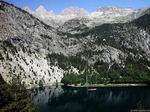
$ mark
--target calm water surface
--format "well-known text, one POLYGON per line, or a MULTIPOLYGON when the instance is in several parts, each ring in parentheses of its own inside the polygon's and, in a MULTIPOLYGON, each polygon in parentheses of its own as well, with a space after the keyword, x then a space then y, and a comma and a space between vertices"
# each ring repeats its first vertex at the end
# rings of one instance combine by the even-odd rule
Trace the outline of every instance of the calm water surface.
POLYGON ((57 86, 59 87, 53 86, 49 87, 45 87, 41 89, 37 88, 32 90, 32 95, 31 97, 34 103, 38 108, 40 112, 130 112, 131 109, 150 109, 150 87, 125 87, 119 88, 121 87, 115 88, 99 88, 98 87, 96 91, 90 91, 86 88, 72 88, 57 86))

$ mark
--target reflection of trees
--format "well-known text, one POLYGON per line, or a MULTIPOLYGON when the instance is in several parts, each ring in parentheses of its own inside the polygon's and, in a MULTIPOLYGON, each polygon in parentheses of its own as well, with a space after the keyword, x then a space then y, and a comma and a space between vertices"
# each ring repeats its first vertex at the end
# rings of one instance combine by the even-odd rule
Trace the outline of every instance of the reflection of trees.
POLYGON ((30 93, 29 95, 27 91, 25 88, 23 83, 22 82, 21 78, 19 76, 15 76, 15 74, 12 78, 11 85, 6 84, 3 79, 0 74, 0 112, 35 112, 36 110, 33 106, 33 105, 29 97, 30 93))
POLYGON ((52 87, 44 87, 40 88, 42 87, 33 89, 31 90, 31 94, 32 92, 31 97, 32 99, 35 104, 43 104, 48 102, 48 99, 52 97, 53 96, 57 96, 63 92, 62 88, 60 86, 56 87, 54 86, 50 86, 52 87))
POLYGON ((44 87, 44 89, 43 90, 37 89, 33 90, 34 92, 34 100, 35 104, 42 105, 47 105, 50 110, 50 111, 55 112, 84 112, 82 111, 89 112, 109 112, 113 110, 116 110, 116 112, 125 112, 130 110, 131 109, 136 109, 138 105, 138 107, 142 107, 146 108, 150 107, 149 100, 148 102, 150 91, 150 90, 143 87, 125 88, 100 88, 95 91, 89 91, 85 88, 76 88, 68 87, 70 88, 64 87, 64 88, 52 86, 53 87, 44 87))
POLYGON ((76 93, 75 90, 72 88, 66 89, 65 87, 64 92, 64 93, 59 96, 58 97, 54 96, 49 99, 48 104, 53 111, 55 112, 59 111, 60 112, 66 112, 64 111, 74 112, 73 108, 77 108, 78 110, 74 109, 79 112, 82 111, 94 112, 101 111, 113 111, 110 109, 113 109, 119 111, 123 110, 124 108, 124 111, 128 111, 131 109, 136 108, 137 102, 141 101, 140 102, 143 108, 144 101, 142 100, 145 100, 145 93, 147 97, 150 92, 144 93, 141 92, 141 88, 101 88, 96 91, 89 91, 87 95, 86 93, 86 89, 76 89, 76 93), (69 107, 71 106, 72 108, 69 107))
POLYGON ((57 97, 55 97, 55 96, 50 99, 49 100, 48 104, 52 107, 50 108, 56 109, 55 112, 57 109, 61 112, 69 111, 70 112, 70 111, 73 112, 75 111, 82 112, 88 109, 88 110, 92 110, 97 109, 99 102, 98 104, 98 100, 96 100, 92 97, 88 97, 87 93, 86 95, 86 90, 80 90, 78 91, 77 89, 77 92, 75 92, 72 90, 66 90, 68 91, 64 91, 64 93, 57 97))
POLYGON ((141 100, 139 101, 138 101, 136 105, 138 106, 135 108, 141 110, 144 109, 144 106, 141 100))

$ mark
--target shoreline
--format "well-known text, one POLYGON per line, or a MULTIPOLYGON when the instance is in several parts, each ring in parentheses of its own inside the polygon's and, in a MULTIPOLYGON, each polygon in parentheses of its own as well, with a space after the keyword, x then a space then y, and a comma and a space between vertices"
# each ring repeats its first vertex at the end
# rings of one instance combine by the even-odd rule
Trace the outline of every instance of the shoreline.
MULTIPOLYGON (((56 86, 64 86, 64 84, 62 83, 57 83, 59 84, 53 83, 47 83, 49 84, 45 84, 41 87, 43 87, 56 86)), ((40 88, 40 86, 38 85, 31 85, 28 87, 25 88, 29 90, 31 89, 38 88, 40 88)))
POLYGON ((131 83, 125 83, 119 84, 110 83, 106 84, 98 84, 84 85, 65 85, 63 86, 70 87, 81 88, 85 88, 85 87, 89 88, 93 88, 104 87, 143 87, 148 86, 146 87, 150 86, 150 85, 149 85, 145 83, 138 83, 140 84, 133 83, 129 84, 131 83))
MULTIPOLYGON (((51 84, 47 84, 43 85, 43 87, 56 86, 72 87, 77 88, 98 88, 103 87, 101 88, 110 87, 144 87, 148 86, 146 87, 150 86, 149 84, 145 83, 137 83, 139 84, 135 83, 121 83, 117 84, 119 83, 115 83, 101 84, 94 84, 80 85, 76 85, 72 84, 70 85, 66 85, 62 83, 55 84, 54 82, 54 84, 50 83, 51 84)), ((26 88, 28 89, 32 89, 41 87, 38 85, 33 85, 29 87, 26 88)))

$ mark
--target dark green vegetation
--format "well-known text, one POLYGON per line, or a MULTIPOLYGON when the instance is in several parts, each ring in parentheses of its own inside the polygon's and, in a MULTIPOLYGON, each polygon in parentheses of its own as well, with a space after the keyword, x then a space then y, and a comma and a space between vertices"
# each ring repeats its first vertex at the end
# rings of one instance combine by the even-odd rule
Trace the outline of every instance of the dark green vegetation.
POLYGON ((36 110, 31 102, 29 95, 27 91, 24 87, 24 85, 20 83, 19 78, 20 77, 13 78, 12 81, 11 85, 6 84, 2 78, 0 74, 0 112, 36 112, 36 110))
MULTIPOLYGON (((146 82, 146 83, 150 82, 150 70, 146 67, 149 66, 150 66, 150 62, 149 61, 145 59, 141 59, 137 61, 135 61, 132 57, 128 57, 125 62, 125 67, 123 67, 115 63, 112 65, 110 69, 109 68, 109 64, 102 61, 98 61, 93 65, 89 66, 87 61, 81 58, 82 55, 84 55, 84 52, 81 56, 81 54, 76 54, 78 55, 74 56, 67 57, 61 54, 56 54, 52 53, 54 54, 48 54, 47 59, 52 63, 49 63, 53 65, 57 65, 61 68, 68 70, 70 69, 70 66, 73 66, 79 69, 79 74, 69 73, 64 74, 64 76, 62 80, 62 83, 67 84, 81 84, 83 85, 87 83, 90 84, 110 83, 133 83, 142 83, 146 82)), ((86 52, 85 54, 86 56, 90 55, 90 53, 86 52)))
POLYGON ((4 10, 2 11, 6 10, 4 8, 4 4, 1 4, 0 6, 0 10, 4 10))
POLYGON ((47 56, 47 60, 51 63, 49 64, 56 65, 57 65, 63 69, 67 70, 70 69, 70 66, 75 66, 73 67, 80 69, 78 70, 83 70, 87 65, 87 61, 83 59, 82 59, 80 54, 75 55, 77 56, 72 56, 68 57, 63 55, 64 54, 58 54, 54 53, 52 54, 48 54, 47 56))
POLYGON ((69 73, 65 74, 62 80, 62 83, 67 84, 82 84, 80 85, 89 84, 98 84, 105 83, 103 84, 112 83, 150 83, 150 70, 145 67, 140 62, 134 63, 131 59, 129 64, 129 62, 127 62, 125 67, 124 68, 120 67, 116 64, 112 65, 111 69, 108 69, 108 64, 101 62, 99 62, 95 63, 94 68, 96 69, 90 68, 88 68, 86 69, 78 75, 79 74, 69 73))
POLYGON ((66 74, 65 74, 62 80, 62 83, 67 84, 75 84, 75 85, 80 83, 81 81, 80 77, 81 78, 78 74, 71 73, 69 74, 70 73, 66 74))
MULTIPOLYGON (((64 74, 64 76, 62 80, 62 83, 67 84, 81 84, 83 85, 87 83, 90 84, 113 83, 137 83, 149 83, 150 81, 150 70, 146 67, 149 66, 150 66, 150 62, 149 61, 145 59, 141 59, 137 61, 135 61, 132 57, 128 57, 125 62, 125 67, 123 67, 115 63, 109 68, 109 64, 102 61, 98 61, 93 65, 89 66, 87 61, 81 58, 82 55, 84 55, 84 52, 81 56, 81 54, 74 56, 67 57, 61 54, 56 54, 52 53, 54 54, 48 54, 47 58, 51 63, 52 64, 57 65, 61 68, 68 70, 71 69, 68 67, 73 66, 79 69, 79 74, 72 73, 68 73, 64 74)), ((85 54, 86 56, 90 55, 90 53, 86 52, 85 54)))

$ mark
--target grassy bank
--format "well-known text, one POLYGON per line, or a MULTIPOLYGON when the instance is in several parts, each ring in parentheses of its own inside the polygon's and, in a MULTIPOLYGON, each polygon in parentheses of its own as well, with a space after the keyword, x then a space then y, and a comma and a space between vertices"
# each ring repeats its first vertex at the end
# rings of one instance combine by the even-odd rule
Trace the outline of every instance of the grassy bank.
POLYGON ((128 87, 141 86, 150 86, 150 85, 149 85, 145 83, 118 83, 120 84, 116 83, 117 84, 113 83, 108 83, 110 84, 92 84, 78 85, 73 85, 75 84, 70 85, 66 85, 66 86, 73 87, 87 87, 92 88, 105 87, 128 87))

